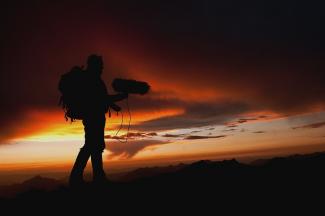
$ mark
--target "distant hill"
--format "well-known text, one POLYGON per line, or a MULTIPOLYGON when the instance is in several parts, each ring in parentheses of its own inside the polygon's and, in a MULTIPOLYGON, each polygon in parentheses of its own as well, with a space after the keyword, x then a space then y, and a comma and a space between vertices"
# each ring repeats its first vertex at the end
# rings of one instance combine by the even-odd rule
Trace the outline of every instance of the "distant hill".
MULTIPOLYGON (((114 181, 98 187, 89 183, 79 190, 70 189, 61 181, 37 176, 22 183, 4 187, 0 187, 1 196, 12 197, 11 199, 0 199, 0 205, 10 208, 21 205, 31 205, 35 204, 51 208, 53 203, 57 206, 77 209, 81 206, 108 206, 119 210, 131 205, 139 206, 148 205, 154 206, 158 209, 160 205, 187 208, 209 204, 210 208, 218 204, 234 206, 245 204, 245 206, 262 206, 270 204, 274 207, 284 203, 286 207, 291 206, 296 209, 301 203, 308 204, 318 204, 325 192, 325 179, 324 175, 325 161, 325 153, 316 153, 307 155, 295 155, 287 157, 281 157, 255 162, 251 164, 242 164, 235 160, 214 161, 204 160, 195 162, 191 164, 181 164, 173 166, 141 168, 121 175, 114 181)), ((123 210, 130 210, 133 208, 127 208, 123 210)))
POLYGON ((58 188, 62 185, 62 181, 57 180, 49 178, 38 176, 36 176, 23 182, 18 184, 14 184, 7 186, 0 186, 0 196, 5 197, 12 197, 20 193, 22 193, 33 190, 45 191, 49 191, 54 190, 58 188))
POLYGON ((188 166, 188 165, 181 163, 178 165, 173 165, 161 167, 149 167, 136 169, 132 171, 125 173, 119 176, 119 178, 117 178, 118 181, 123 182, 129 182, 137 180, 144 178, 152 177, 167 173, 171 173, 176 172, 188 166))

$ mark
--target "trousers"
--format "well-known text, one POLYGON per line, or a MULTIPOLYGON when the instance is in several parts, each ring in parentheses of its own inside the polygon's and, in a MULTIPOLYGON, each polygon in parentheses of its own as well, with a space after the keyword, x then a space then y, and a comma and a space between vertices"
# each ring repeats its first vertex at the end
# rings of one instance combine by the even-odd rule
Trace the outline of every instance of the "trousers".
POLYGON ((83 177, 83 173, 89 159, 91 158, 92 167, 93 171, 93 179, 95 180, 105 178, 105 173, 103 167, 102 154, 105 148, 104 132, 106 120, 105 115, 103 116, 88 118, 84 119, 83 122, 85 134, 85 143, 80 150, 76 159, 70 175, 70 180, 81 180, 83 177))

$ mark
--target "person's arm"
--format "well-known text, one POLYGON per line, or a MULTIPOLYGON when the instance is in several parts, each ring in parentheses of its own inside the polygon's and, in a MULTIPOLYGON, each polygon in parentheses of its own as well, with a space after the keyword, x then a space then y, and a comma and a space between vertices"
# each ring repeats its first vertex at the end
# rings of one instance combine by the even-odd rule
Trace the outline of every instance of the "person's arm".
POLYGON ((117 112, 121 111, 121 107, 120 107, 117 105, 113 103, 110 103, 109 106, 110 107, 115 111, 117 112))
POLYGON ((117 112, 118 112, 121 110, 121 106, 120 108, 119 106, 115 104, 115 102, 120 101, 127 98, 128 96, 128 94, 126 93, 120 93, 122 94, 111 95, 107 95, 107 102, 109 107, 110 107, 117 112))
POLYGON ((127 98, 128 98, 128 93, 119 93, 121 94, 109 95, 108 96, 108 100, 112 103, 123 100, 127 98))

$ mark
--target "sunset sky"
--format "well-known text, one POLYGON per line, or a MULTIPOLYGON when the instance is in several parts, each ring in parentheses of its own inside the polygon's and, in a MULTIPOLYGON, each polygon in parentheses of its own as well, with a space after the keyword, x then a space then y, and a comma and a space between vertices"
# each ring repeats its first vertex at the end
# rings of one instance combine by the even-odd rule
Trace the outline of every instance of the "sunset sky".
POLYGON ((114 94, 110 84, 116 77, 147 81, 151 87, 150 93, 142 96, 130 95, 129 102, 132 119, 128 142, 124 143, 129 117, 125 100, 119 103, 123 109, 123 129, 116 135, 121 123, 121 114, 112 113, 112 118, 106 118, 106 137, 105 166, 110 170, 153 164, 158 165, 190 160, 235 158, 258 158, 319 151, 325 151, 325 49, 324 6, 312 3, 285 0, 279 1, 203 1, 121 1, 112 1, 8 1, 2 4, 0 11, 1 35, 0 91, 1 95, 0 118, 0 176, 5 175, 69 170, 83 142, 83 127, 81 122, 65 122, 63 110, 57 105, 60 94, 57 87, 60 76, 75 65, 85 65, 87 56, 94 53, 102 55, 105 63, 103 78, 110 93, 114 94))

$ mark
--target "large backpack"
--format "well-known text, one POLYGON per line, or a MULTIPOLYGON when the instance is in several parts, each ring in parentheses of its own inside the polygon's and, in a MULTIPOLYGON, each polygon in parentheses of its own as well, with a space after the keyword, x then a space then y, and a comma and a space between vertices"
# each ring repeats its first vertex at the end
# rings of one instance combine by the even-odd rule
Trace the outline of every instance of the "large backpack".
POLYGON ((70 119, 72 123, 76 119, 83 120, 85 113, 85 102, 84 97, 85 85, 86 81, 85 72, 82 67, 75 66, 68 72, 62 75, 59 82, 58 88, 61 93, 59 104, 64 109, 65 115, 66 120, 70 119))

